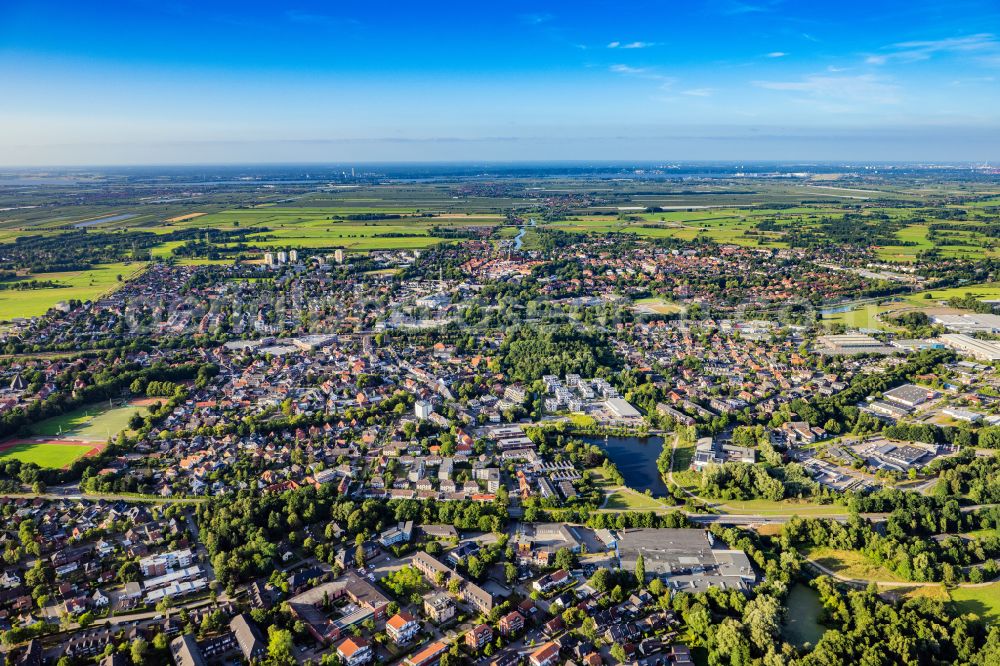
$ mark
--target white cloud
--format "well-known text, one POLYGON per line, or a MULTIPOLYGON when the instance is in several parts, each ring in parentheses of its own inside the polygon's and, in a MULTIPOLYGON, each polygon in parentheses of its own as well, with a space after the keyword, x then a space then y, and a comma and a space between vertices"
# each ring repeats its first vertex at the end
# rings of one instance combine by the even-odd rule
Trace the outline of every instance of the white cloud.
POLYGON ((641 49, 648 48, 658 45, 654 42, 636 41, 625 43, 616 40, 611 42, 607 46, 607 48, 614 49, 618 48, 627 49, 641 49))
POLYGON ((887 105, 898 104, 900 100, 898 87, 875 75, 842 76, 823 74, 811 74, 799 80, 789 81, 753 81, 754 86, 769 90, 800 93, 808 99, 843 103, 887 105))
POLYGON ((614 64, 609 68, 611 72, 622 74, 635 75, 643 75, 648 73, 649 69, 634 67, 623 64, 614 64))
POLYGON ((609 67, 609 71, 616 74, 650 80, 659 82, 664 89, 670 88, 676 82, 675 78, 660 73, 650 68, 636 67, 624 64, 614 64, 609 67))
POLYGON ((689 96, 700 97, 708 97, 714 94, 715 89, 711 88, 703 87, 705 88, 698 88, 682 91, 682 94, 689 96))
POLYGON ((768 59, 769 58, 781 58, 787 56, 788 54, 784 52, 779 51, 775 51, 767 54, 768 59))
POLYGON ((869 55, 866 59, 866 63, 874 65, 883 65, 891 61, 902 62, 916 62, 926 60, 938 54, 984 55, 987 60, 994 57, 1000 57, 1000 42, 992 33, 980 33, 972 35, 934 40, 917 40, 900 42, 884 47, 881 53, 869 55))

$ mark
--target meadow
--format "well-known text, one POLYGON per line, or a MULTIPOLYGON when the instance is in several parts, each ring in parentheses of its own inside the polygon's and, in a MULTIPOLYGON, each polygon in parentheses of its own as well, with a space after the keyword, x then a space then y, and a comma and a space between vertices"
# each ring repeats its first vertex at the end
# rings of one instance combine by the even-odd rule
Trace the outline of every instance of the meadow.
POLYGON ((24 279, 51 280, 57 282, 60 286, 56 288, 50 288, 0 291, 0 320, 41 315, 61 301, 78 300, 93 300, 119 287, 121 283, 138 275, 148 265, 143 262, 100 264, 88 270, 81 271, 34 274, 24 279))
POLYGON ((950 590, 950 594, 953 607, 961 613, 973 613, 994 623, 1000 622, 1000 582, 995 582, 990 584, 976 587, 960 587, 950 590))
POLYGON ((923 310, 946 307, 948 299, 970 295, 983 300, 1000 299, 1000 282, 991 282, 941 289, 935 289, 904 295, 883 301, 864 304, 848 311, 823 316, 825 325, 840 323, 853 328, 862 328, 894 331, 898 329, 887 321, 889 315, 916 310, 923 310))

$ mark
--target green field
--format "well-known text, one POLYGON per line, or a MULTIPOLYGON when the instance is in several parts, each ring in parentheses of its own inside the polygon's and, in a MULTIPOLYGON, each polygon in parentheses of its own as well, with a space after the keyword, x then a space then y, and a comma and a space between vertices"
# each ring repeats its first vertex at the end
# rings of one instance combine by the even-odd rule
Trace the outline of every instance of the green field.
POLYGON ((602 508, 613 511, 646 511, 660 509, 664 507, 661 502, 642 493, 626 488, 621 488, 608 494, 605 504, 602 508))
POLYGON ((865 580, 877 582, 904 582, 901 578, 884 568, 870 563, 860 552, 822 547, 805 549, 802 553, 803 557, 813 561, 831 570, 840 576, 852 579, 865 580))
POLYGON ((61 301, 78 300, 93 300, 118 288, 123 283, 118 280, 119 275, 124 281, 133 277, 146 267, 144 262, 102 264, 85 271, 33 274, 29 278, 41 280, 53 280, 61 285, 57 288, 0 291, 0 320, 8 320, 20 317, 29 317, 41 315, 61 301))
POLYGON ((1000 622, 1000 583, 993 583, 979 587, 959 587, 950 591, 953 607, 961 613, 973 613, 993 623, 1000 622))
POLYGON ((94 447, 87 445, 51 444, 46 443, 25 443, 0 451, 0 461, 9 458, 18 460, 25 463, 34 463, 40 467, 58 469, 67 467, 90 451, 94 447))
POLYGON ((144 408, 134 405, 125 405, 111 408, 104 402, 100 405, 93 405, 35 423, 30 428, 33 434, 44 436, 66 436, 87 441, 103 442, 127 429, 129 418, 144 408))
POLYGON ((901 296, 896 300, 879 304, 875 303, 865 304, 849 311, 824 316, 823 320, 828 326, 839 322, 850 328, 868 328, 892 331, 897 329, 884 320, 887 314, 932 308, 947 307, 946 301, 951 298, 960 297, 970 294, 979 299, 1000 299, 1000 283, 991 282, 941 289, 934 289, 901 296))

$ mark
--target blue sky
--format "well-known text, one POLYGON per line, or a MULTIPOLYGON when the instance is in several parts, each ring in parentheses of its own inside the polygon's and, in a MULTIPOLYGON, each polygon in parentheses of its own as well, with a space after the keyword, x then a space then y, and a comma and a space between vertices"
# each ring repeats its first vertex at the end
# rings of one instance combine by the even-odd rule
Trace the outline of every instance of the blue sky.
POLYGON ((0 7, 0 163, 10 165, 313 161, 789 159, 800 160, 1000 160, 1000 4, 995 1, 803 2, 764 0, 708 0, 704 2, 354 2, 106 1, 99 3, 5 0, 0 7))

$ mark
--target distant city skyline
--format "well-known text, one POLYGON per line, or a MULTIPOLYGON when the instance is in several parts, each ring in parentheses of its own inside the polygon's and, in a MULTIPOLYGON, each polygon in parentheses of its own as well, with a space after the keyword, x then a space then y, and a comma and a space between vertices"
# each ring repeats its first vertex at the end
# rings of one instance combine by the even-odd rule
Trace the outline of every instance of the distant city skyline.
POLYGON ((518 2, 487 6, 469 3, 302 2, 283 6, 250 2, 162 3, 146 0, 79 3, 13 1, 0 5, 0 163, 5 166, 440 161, 625 160, 1000 161, 1000 5, 985 1, 792 3, 773 0, 713 0, 698 3, 518 2))

